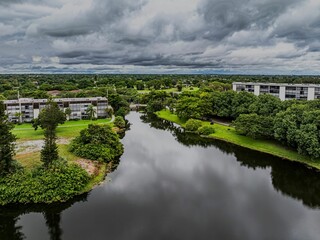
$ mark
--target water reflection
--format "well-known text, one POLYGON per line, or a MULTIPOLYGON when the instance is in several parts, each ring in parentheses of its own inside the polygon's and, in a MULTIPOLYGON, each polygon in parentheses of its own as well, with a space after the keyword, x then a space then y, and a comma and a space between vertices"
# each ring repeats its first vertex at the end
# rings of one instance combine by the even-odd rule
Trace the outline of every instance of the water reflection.
POLYGON ((151 127, 158 129, 170 131, 176 139, 179 142, 187 146, 199 146, 206 147, 213 146, 225 153, 235 155, 241 166, 244 166, 253 169, 261 168, 262 169, 271 168, 271 173, 272 183, 275 189, 295 199, 302 201, 304 205, 313 208, 319 208, 320 206, 320 180, 320 172, 308 168, 301 164, 283 160, 269 155, 239 147, 235 145, 218 140, 213 140, 199 137, 199 135, 185 132, 177 125, 168 121, 160 119, 153 115, 148 115, 146 114, 141 116, 141 120, 145 123, 149 123, 151 127))
POLYGON ((32 240, 61 239, 84 239, 145 240, 182 239, 188 240, 199 239, 235 239, 258 240, 283 239, 298 240, 305 239, 316 240, 320 234, 319 224, 320 220, 319 201, 316 193, 319 189, 315 183, 320 181, 317 173, 302 166, 238 147, 228 143, 200 138, 193 134, 186 134, 179 128, 173 124, 146 116, 142 116, 142 122, 138 113, 131 113, 128 118, 132 125, 123 140, 125 151, 116 170, 109 176, 111 180, 93 190, 83 199, 76 199, 70 203, 45 206, 15 206, 5 209, 0 209, 1 227, 0 239, 17 239, 25 237, 32 240))
POLYGON ((19 219, 17 216, 12 216, 8 214, 4 214, 0 213, 0 239, 3 240, 21 240, 25 238, 25 235, 21 232, 22 226, 17 225, 17 223, 19 219))
POLYGON ((71 207, 74 203, 79 202, 86 202, 88 194, 83 194, 65 203, 43 204, 17 205, 12 205, 4 208, 0 206, 0 240, 21 240, 26 238, 25 234, 22 232, 23 228, 18 222, 20 221, 20 216, 30 213, 41 213, 45 219, 45 223, 48 229, 48 234, 51 240, 61 240, 62 232, 61 225, 61 213, 65 210, 71 207))

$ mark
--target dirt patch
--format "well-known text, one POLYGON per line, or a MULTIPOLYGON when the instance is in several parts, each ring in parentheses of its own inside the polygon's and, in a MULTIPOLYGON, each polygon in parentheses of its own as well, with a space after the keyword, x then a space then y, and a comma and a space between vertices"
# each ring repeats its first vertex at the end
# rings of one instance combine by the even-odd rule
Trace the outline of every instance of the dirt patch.
MULTIPOLYGON (((29 141, 17 142, 16 147, 16 152, 19 154, 23 154, 36 152, 41 150, 44 144, 44 141, 42 140, 31 140, 29 141)), ((57 141, 57 144, 68 144, 70 143, 70 139, 63 138, 59 138, 57 141)))
POLYGON ((78 159, 74 162, 77 164, 87 172, 90 176, 94 176, 98 175, 100 167, 100 163, 99 162, 85 159, 78 159))

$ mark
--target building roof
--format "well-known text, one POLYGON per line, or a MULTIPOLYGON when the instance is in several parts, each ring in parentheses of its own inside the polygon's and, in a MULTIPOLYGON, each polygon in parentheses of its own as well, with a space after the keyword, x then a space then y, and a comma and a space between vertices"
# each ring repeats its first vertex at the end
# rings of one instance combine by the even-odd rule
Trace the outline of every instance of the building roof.
POLYGON ((299 84, 283 83, 268 83, 252 82, 234 82, 231 84, 236 85, 257 85, 262 86, 260 85, 267 86, 282 86, 305 87, 320 87, 320 84, 307 84, 309 83, 303 84, 299 84))
MULTIPOLYGON (((81 101, 85 102, 96 101, 107 101, 107 98, 105 97, 92 97, 90 98, 54 98, 53 100, 56 102, 77 102, 81 101)), ((19 98, 21 99, 10 100, 6 100, 5 99, 4 104, 11 104, 28 103, 46 103, 47 101, 47 99, 42 99, 24 98, 19 98)))

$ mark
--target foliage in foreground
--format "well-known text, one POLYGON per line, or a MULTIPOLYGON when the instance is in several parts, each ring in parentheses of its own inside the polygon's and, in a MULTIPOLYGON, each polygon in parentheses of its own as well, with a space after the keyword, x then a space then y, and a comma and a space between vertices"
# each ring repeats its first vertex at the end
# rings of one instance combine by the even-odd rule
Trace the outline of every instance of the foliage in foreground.
POLYGON ((17 203, 44 203, 61 202, 66 201, 78 194, 83 190, 88 183, 90 179, 89 175, 80 167, 76 165, 68 165, 64 163, 59 163, 50 166, 50 168, 46 169, 42 167, 35 169, 31 172, 27 171, 19 171, 2 178, 0 178, 0 205, 3 205, 17 203))
POLYGON ((2 175, 6 174, 12 170, 13 160, 14 150, 16 137, 11 133, 12 128, 13 130, 13 126, 12 124, 8 122, 7 117, 5 114, 5 109, 4 105, 2 101, 0 101, 0 175, 2 175))
POLYGON ((79 136, 74 139, 70 147, 70 151, 76 155, 88 159, 109 162, 121 156, 123 152, 123 146, 118 136, 112 129, 109 125, 98 125, 90 124, 88 128, 81 131, 79 136))

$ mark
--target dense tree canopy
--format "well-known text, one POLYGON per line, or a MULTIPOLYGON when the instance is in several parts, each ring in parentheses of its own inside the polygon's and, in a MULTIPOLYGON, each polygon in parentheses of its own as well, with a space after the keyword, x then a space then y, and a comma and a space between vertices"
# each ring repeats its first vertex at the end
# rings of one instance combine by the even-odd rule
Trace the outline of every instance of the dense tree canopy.
POLYGON ((123 152, 123 146, 120 141, 118 136, 112 129, 109 125, 98 125, 90 124, 88 128, 81 131, 79 136, 74 139, 71 145, 70 150, 77 155, 88 159, 109 162, 121 156, 123 152))

